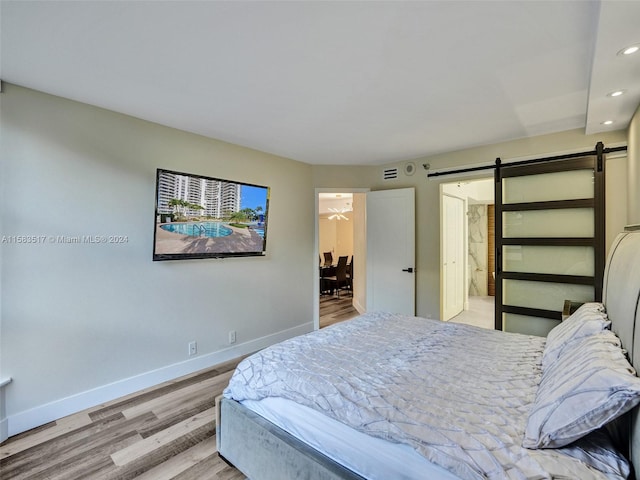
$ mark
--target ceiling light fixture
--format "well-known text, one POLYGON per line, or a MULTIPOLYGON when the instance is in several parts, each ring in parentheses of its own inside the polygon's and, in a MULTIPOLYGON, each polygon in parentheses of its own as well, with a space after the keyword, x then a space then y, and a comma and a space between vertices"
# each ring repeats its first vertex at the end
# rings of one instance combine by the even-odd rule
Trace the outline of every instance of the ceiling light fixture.
POLYGON ((340 209, 334 208, 329 207, 328 210, 335 212, 327 218, 330 220, 348 220, 348 218, 343 214, 346 212, 353 211, 348 208, 344 208, 340 209))
POLYGON ((607 120, 601 123, 604 125, 611 125, 615 122, 612 120, 607 120))
POLYGON ((608 97, 617 97, 622 95, 626 93, 626 90, 617 90, 607 94, 608 97))
POLYGON ((618 52, 618 55, 623 56, 625 56, 633 54, 639 51, 640 51, 640 44, 634 44, 624 48, 618 52))

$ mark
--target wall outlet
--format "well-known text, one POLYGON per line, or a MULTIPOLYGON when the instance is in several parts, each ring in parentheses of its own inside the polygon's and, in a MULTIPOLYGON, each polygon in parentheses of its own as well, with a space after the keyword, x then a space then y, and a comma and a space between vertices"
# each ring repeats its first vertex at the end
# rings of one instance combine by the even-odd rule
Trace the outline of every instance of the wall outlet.
POLYGON ((196 355, 197 353, 197 342, 195 341, 191 341, 193 342, 189 342, 188 347, 188 355, 191 356, 196 355))
POLYGON ((236 331, 230 331, 228 337, 229 335, 229 344, 234 344, 236 341, 236 331))

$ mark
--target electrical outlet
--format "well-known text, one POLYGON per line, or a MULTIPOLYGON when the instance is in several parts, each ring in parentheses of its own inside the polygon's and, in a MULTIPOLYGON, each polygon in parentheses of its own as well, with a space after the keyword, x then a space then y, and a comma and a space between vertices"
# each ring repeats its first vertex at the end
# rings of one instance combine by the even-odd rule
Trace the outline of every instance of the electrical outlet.
POLYGON ((234 344, 236 341, 236 331, 230 331, 229 334, 229 344, 234 344))
POLYGON ((195 341, 191 341, 193 342, 189 342, 188 347, 188 355, 191 356, 196 355, 197 353, 197 342, 195 341))

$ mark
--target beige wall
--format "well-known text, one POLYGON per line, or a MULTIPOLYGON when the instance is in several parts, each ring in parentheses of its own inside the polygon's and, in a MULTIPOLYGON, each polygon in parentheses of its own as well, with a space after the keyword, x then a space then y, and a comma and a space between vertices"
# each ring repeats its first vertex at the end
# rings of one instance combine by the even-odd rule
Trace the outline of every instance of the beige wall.
POLYGON ((13 382, 6 387, 6 410, 12 432, 100 401, 252 351, 281 339, 313 329, 313 283, 317 274, 317 260, 313 262, 314 228, 314 195, 310 165, 160 126, 105 110, 4 83, 1 99, 2 145, 1 200, 2 236, 114 235, 127 236, 126 244, 6 243, 2 245, 1 335, 0 378, 13 377, 13 382), (263 185, 271 186, 267 253, 265 257, 152 262, 155 176, 158 167, 263 185), (196 340, 199 354, 189 359, 187 343, 196 340), (237 343, 230 346, 228 333, 237 331, 237 343))
POLYGON ((628 213, 627 209, 628 199, 628 184, 627 180, 628 172, 628 159, 627 152, 619 152, 607 155, 606 168, 605 191, 606 202, 605 209, 605 219, 606 225, 605 240, 607 253, 619 232, 622 232, 628 223, 628 213))
POLYGON ((328 251, 332 252, 334 263, 337 263, 338 256, 353 256, 354 217, 353 212, 344 212, 343 215, 349 220, 329 220, 329 214, 323 214, 319 216, 319 252, 321 256, 328 251))
POLYGON ((354 241, 353 243, 353 212, 345 212, 344 215, 349 219, 345 220, 337 221, 336 230, 336 251, 337 256, 346 256, 351 257, 353 254, 354 241))
POLYGON ((628 132, 628 189, 629 193, 628 200, 628 217, 627 219, 629 224, 640 224, 640 106, 639 106, 630 124, 628 132))
POLYGON ((329 220, 327 215, 321 215, 318 220, 319 224, 319 253, 324 263, 324 252, 331 252, 332 257, 338 258, 335 254, 336 236, 336 223, 329 220))
POLYGON ((355 188, 363 188, 367 189, 374 185, 381 174, 382 170, 374 167, 366 166, 345 166, 317 165, 312 167, 312 182, 315 188, 328 188, 333 190, 343 188, 345 192, 349 192, 355 188))

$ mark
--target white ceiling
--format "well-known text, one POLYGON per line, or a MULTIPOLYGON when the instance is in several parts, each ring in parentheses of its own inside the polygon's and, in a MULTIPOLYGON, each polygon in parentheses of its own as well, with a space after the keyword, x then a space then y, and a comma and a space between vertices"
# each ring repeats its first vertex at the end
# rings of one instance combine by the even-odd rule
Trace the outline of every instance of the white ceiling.
POLYGON ((157 1, 1 1, 1 80, 81 101, 162 124, 313 164, 383 164, 507 140, 578 128, 590 133, 625 127, 640 101, 640 53, 623 59, 615 54, 626 45, 640 42, 640 1, 350 1, 157 1), (613 99, 605 95, 614 89, 626 89, 626 95, 613 99), (610 117, 616 122, 608 128, 600 123, 610 117))

